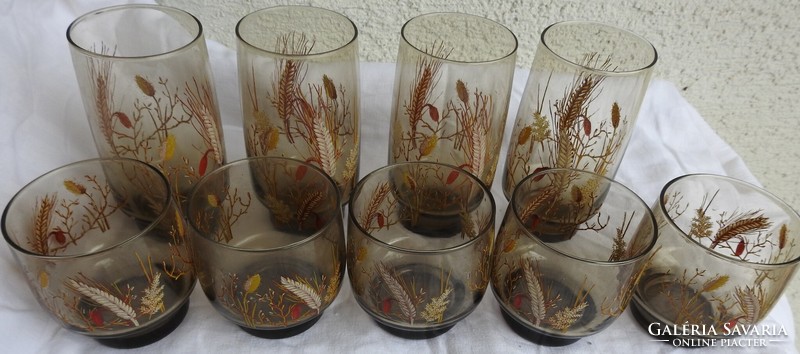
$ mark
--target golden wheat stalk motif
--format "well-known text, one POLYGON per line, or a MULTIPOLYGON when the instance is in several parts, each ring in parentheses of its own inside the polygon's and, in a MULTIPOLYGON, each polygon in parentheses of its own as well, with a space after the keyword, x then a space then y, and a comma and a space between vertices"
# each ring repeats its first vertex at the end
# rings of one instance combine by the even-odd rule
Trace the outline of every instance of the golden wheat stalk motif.
POLYGON ((365 210, 361 215, 361 219, 359 222, 363 227, 368 229, 371 225, 372 221, 376 216, 381 205, 391 190, 390 184, 386 183, 382 183, 375 188, 365 210))
POLYGON ((424 52, 436 58, 424 56, 420 56, 417 62, 417 69, 415 77, 410 88, 409 100, 405 106, 405 113, 408 118, 411 131, 410 136, 413 150, 417 148, 416 133, 418 124, 422 119, 424 111, 431 99, 432 93, 440 78, 439 71, 442 65, 442 61, 437 58, 446 59, 449 55, 450 51, 445 48, 443 43, 434 43, 433 47, 424 52))
POLYGON ((297 210, 296 216, 296 220, 299 228, 311 213, 319 204, 322 201, 323 195, 322 191, 317 190, 307 193, 305 196, 297 210))
POLYGON ((134 309, 127 304, 122 300, 102 290, 85 284, 81 282, 70 279, 69 281, 70 286, 81 294, 88 297, 99 305, 107 309, 120 318, 130 321, 137 327, 139 326, 134 309))
POLYGON ((48 255, 50 251, 48 243, 48 239, 52 213, 56 202, 57 194, 50 195, 45 195, 42 199, 38 200, 35 207, 32 238, 27 241, 33 251, 41 255, 48 255))
POLYGON ((767 217, 765 217, 758 211, 754 211, 730 219, 727 224, 718 230, 711 244, 710 248, 714 248, 721 243, 730 240, 731 238, 764 231, 769 228, 772 224, 767 217))
POLYGON ((316 311, 319 313, 322 305, 322 301, 319 295, 312 289, 308 285, 298 281, 287 278, 282 276, 280 280, 282 287, 299 298, 310 308, 316 311))
POLYGON ((398 303, 402 314, 408 320, 410 324, 413 324, 416 316, 416 309, 410 297, 399 281, 398 281, 382 263, 378 263, 376 267, 387 288, 398 303))
MULTIPOLYGON (((111 106, 113 99, 113 89, 114 85, 111 75, 111 61, 94 59, 89 58, 88 61, 89 74, 93 83, 92 87, 95 109, 95 113, 97 114, 98 124, 101 133, 109 146, 114 147, 112 120, 113 110, 111 106)), ((102 54, 109 54, 110 49, 102 45, 100 52, 102 54)))
POLYGON ((213 112, 215 106, 213 98, 208 88, 208 84, 199 85, 194 79, 194 90, 190 87, 188 81, 185 86, 186 94, 186 101, 185 106, 199 122, 202 128, 199 130, 205 141, 208 149, 212 151, 214 159, 218 164, 222 164, 223 160, 220 137, 216 125, 216 116, 213 112))

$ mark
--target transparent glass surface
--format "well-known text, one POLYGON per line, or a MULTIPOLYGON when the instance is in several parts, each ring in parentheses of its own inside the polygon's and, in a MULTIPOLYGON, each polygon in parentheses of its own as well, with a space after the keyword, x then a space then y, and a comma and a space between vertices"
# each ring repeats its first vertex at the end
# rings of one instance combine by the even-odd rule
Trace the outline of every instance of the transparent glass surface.
POLYGON ((503 176, 503 188, 506 198, 510 198, 515 185, 526 176, 546 168, 570 168, 590 171, 611 178, 615 175, 625 151, 657 58, 656 50, 647 40, 623 29, 600 23, 575 21, 552 24, 543 31, 522 98, 509 144, 503 176))

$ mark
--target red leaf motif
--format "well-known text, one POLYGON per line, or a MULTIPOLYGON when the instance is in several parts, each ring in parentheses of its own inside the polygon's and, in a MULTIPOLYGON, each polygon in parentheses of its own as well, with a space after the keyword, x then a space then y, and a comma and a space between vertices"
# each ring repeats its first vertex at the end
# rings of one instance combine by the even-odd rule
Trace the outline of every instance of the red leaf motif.
MULTIPOLYGON (((546 167, 542 166, 544 167, 539 167, 534 170, 533 173, 534 174, 551 169, 548 167, 546 167)), ((545 175, 540 175, 533 178, 533 180, 537 182, 541 180, 544 176, 545 175)))
POLYGON ((734 252, 735 256, 741 256, 741 255, 745 249, 746 241, 743 239, 741 239, 738 244, 734 252))
POLYGON ((290 311, 290 315, 292 319, 293 320, 297 320, 302 315, 301 310, 301 306, 299 305, 293 305, 290 311))
POLYGON ((591 122, 588 118, 584 118, 583 123, 583 128, 585 135, 589 136, 591 134, 592 126, 591 122))
POLYGON ((379 228, 383 228, 385 224, 385 219, 383 214, 377 214, 377 216, 376 216, 379 228))
POLYGON ((295 172, 295 180, 298 181, 302 180, 306 174, 307 172, 307 166, 303 165, 299 165, 301 166, 298 166, 295 172))
POLYGON ((66 243, 66 239, 65 234, 62 230, 58 229, 51 232, 50 232, 49 236, 54 238, 57 243, 61 245, 65 244, 66 243))
POLYGON ((513 297, 512 304, 515 309, 520 309, 522 305, 523 297, 521 294, 518 294, 513 297))
POLYGON ((198 170, 198 172, 200 176, 204 176, 206 172, 208 165, 208 159, 209 155, 212 151, 213 150, 209 149, 204 154, 199 163, 198 170))
POLYGON ((96 326, 102 326, 104 322, 102 314, 100 309, 96 308, 94 309, 93 309, 88 313, 91 320, 96 326))
POLYGON ((448 185, 453 183, 458 177, 460 173, 457 171, 451 171, 448 176, 446 182, 448 185))
POLYGON ((387 314, 391 312, 392 305, 391 301, 393 301, 389 298, 382 300, 382 311, 387 314))
POLYGON ((130 119, 125 113, 121 112, 114 112, 111 117, 116 117, 119 121, 124 127, 129 129, 132 128, 132 124, 130 119))
POLYGON ((534 214, 534 215, 531 216, 530 221, 530 229, 535 229, 539 224, 541 220, 539 216, 534 214))
POLYGON ((431 117, 433 121, 438 123, 440 118, 438 109, 434 106, 430 104, 426 104, 426 107, 428 107, 430 117, 431 117))

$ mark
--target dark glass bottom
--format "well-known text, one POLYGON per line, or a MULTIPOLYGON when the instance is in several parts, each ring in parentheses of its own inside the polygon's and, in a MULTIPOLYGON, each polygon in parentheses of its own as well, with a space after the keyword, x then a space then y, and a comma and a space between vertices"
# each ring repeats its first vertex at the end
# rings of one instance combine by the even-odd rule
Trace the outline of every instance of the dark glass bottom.
POLYGON ((377 321, 375 321, 378 326, 387 332, 395 336, 400 337, 406 339, 428 339, 437 337, 449 331, 455 324, 446 327, 433 330, 406 330, 393 327, 390 326, 377 321))
MULTIPOLYGON (((667 334, 663 334, 667 325, 662 323, 657 319, 648 314, 644 309, 640 308, 636 301, 631 301, 631 311, 636 321, 650 336, 667 343, 673 343, 674 340, 680 340, 684 338, 667 334), (658 323, 658 331, 659 335, 653 335, 649 330, 652 323, 658 323)), ((706 341, 698 340, 685 340, 680 342, 680 348, 705 348, 706 341)))
POLYGON ((241 329, 250 334, 257 337, 269 339, 279 339, 291 337, 302 333, 311 328, 322 316, 320 315, 303 323, 292 327, 281 329, 258 329, 240 326, 241 329))
POLYGON ((100 344, 113 348, 122 349, 130 349, 145 346, 157 342, 165 337, 178 327, 185 317, 188 311, 189 305, 188 299, 170 318, 148 331, 143 333, 137 333, 129 337, 125 337, 96 339, 100 344))
POLYGON ((507 323, 515 333, 527 340, 540 345, 553 347, 571 345, 582 338, 574 338, 558 337, 547 334, 525 326, 518 321, 501 306, 501 310, 503 317, 507 323))

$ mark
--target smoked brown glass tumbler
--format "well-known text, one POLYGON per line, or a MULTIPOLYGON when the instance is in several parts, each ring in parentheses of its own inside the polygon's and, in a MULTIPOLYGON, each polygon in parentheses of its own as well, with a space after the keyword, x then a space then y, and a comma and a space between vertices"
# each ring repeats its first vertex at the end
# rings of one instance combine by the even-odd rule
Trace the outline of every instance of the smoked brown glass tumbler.
POLYGON ((349 220, 347 262, 348 274, 357 302, 383 329, 395 335, 407 338, 431 338, 446 332, 473 311, 483 296, 489 281, 490 256, 494 238, 494 199, 485 185, 469 173, 447 165, 425 162, 412 162, 387 166, 371 173, 360 181, 354 190, 349 206, 349 220))
POLYGON ((301 161, 276 157, 254 157, 230 163, 209 174, 198 183, 189 201, 188 214, 193 229, 192 238, 199 281, 207 297, 218 312, 250 334, 267 338, 281 338, 296 335, 312 327, 338 294, 345 267, 345 239, 338 187, 322 170, 301 161))
POLYGON ((647 205, 634 193, 619 183, 591 172, 568 169, 552 169, 527 176, 515 189, 501 227, 493 256, 492 287, 505 320, 518 335, 539 344, 553 346, 568 345, 584 337, 600 332, 611 324, 626 308, 633 294, 634 287, 648 261, 657 237, 655 221, 647 205))
POLYGON ((2 232, 36 300, 53 318, 70 331, 91 337, 108 346, 122 348, 138 347, 160 340, 180 324, 188 310, 189 298, 196 282, 183 219, 164 176, 150 165, 131 159, 96 159, 78 162, 50 171, 22 188, 7 205, 2 218, 2 232))
POLYGON ((552 24, 543 31, 522 98, 508 148, 503 178, 503 190, 506 198, 510 198, 514 187, 526 176, 546 168, 570 168, 590 171, 611 178, 615 176, 626 148, 657 59, 656 49, 645 39, 625 30, 601 23, 575 21, 552 24))
POLYGON ((729 177, 704 174, 681 176, 666 184, 653 208, 660 232, 658 250, 636 289, 632 307, 637 319, 649 334, 681 340, 684 346, 704 346, 713 341, 752 332, 765 333, 778 332, 775 328, 758 326, 778 300, 797 269, 800 258, 800 245, 798 241, 800 226, 800 215, 788 205, 759 187, 729 177))
POLYGON ((164 172, 183 206, 193 185, 206 173, 225 163, 225 153, 217 101, 201 24, 194 16, 179 9, 161 6, 136 4, 111 7, 97 10, 77 18, 68 28, 67 35, 72 55, 72 59, 85 109, 97 149, 101 157, 127 157, 149 163, 164 172))
POLYGON ((343 15, 326 9, 304 6, 278 6, 255 11, 242 18, 236 26, 239 76, 246 150, 248 156, 277 156, 297 159, 317 166, 334 179, 339 187, 345 203, 358 177, 360 149, 359 126, 359 69, 357 30, 355 24, 343 15))
POLYGON ((460 13, 431 13, 412 18, 402 28, 396 68, 390 134, 389 163, 423 161, 444 163, 461 168, 476 176, 489 187, 493 182, 506 121, 516 59, 517 38, 507 27, 483 17, 460 13))

